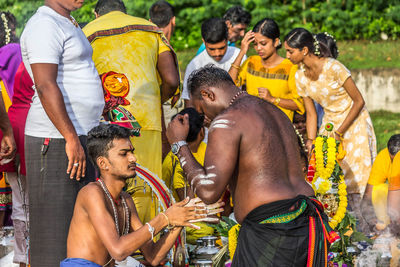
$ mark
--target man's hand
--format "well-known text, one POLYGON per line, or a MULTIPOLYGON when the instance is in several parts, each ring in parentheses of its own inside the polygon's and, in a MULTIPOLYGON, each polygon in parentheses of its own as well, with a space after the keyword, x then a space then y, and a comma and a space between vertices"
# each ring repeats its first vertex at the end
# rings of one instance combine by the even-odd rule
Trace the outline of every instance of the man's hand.
POLYGON ((241 51, 244 51, 242 52, 247 53, 248 50, 250 45, 254 40, 255 33, 251 30, 247 32, 241 42, 241 51))
POLYGON ((189 115, 187 114, 184 115, 178 114, 169 124, 167 128, 166 134, 169 142, 171 144, 175 143, 179 141, 185 141, 187 137, 189 130, 189 115))
POLYGON ((193 204, 195 205, 187 205, 189 202, 189 196, 181 202, 176 203, 166 210, 164 214, 168 217, 169 223, 173 226, 184 226, 193 228, 200 229, 199 227, 190 223, 190 221, 201 219, 207 217, 206 210, 204 203, 201 205, 193 204))
POLYGON ((271 103, 273 102, 273 98, 271 94, 270 93, 269 89, 261 87, 259 87, 258 90, 259 97, 266 100, 271 103))
POLYGON ((196 197, 196 198, 191 199, 189 203, 185 206, 196 206, 205 207, 207 216, 206 218, 202 218, 194 220, 189 221, 192 222, 199 222, 203 221, 204 222, 215 223, 219 223, 219 218, 213 215, 217 214, 225 210, 223 208, 225 204, 224 202, 220 200, 214 204, 206 205, 204 203, 200 198, 196 197))
POLYGON ((79 182, 80 178, 85 176, 86 164, 86 159, 84 151, 78 137, 70 141, 66 140, 66 144, 65 148, 67 156, 69 161, 67 169, 67 173, 70 174, 70 179, 76 178, 79 182))
POLYGON ((16 151, 16 144, 13 135, 12 131, 8 132, 10 133, 4 133, 4 135, 1 141, 0 154, 0 165, 8 163, 8 162, 14 158, 16 151))

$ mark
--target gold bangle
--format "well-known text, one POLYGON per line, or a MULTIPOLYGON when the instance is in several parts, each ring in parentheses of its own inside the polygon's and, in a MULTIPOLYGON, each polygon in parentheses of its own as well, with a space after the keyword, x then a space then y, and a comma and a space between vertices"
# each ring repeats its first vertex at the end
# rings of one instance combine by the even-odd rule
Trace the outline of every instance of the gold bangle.
POLYGON ((273 105, 274 103, 277 107, 278 106, 281 100, 280 98, 275 98, 273 102, 273 105))
POLYGON ((341 137, 343 137, 343 134, 338 131, 335 131, 335 133, 339 135, 341 137))
POLYGON ((240 69, 240 67, 236 65, 233 63, 232 62, 231 67, 232 67, 238 70, 240 69))
POLYGON ((336 132, 334 133, 338 135, 340 140, 343 141, 344 137, 343 139, 343 134, 337 131, 335 131, 336 132))

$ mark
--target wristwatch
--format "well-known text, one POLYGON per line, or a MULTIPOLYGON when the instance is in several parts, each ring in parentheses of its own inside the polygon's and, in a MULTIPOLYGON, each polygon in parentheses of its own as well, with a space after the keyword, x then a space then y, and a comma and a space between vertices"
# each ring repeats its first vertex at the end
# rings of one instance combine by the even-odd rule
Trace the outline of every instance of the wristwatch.
POLYGON ((172 144, 171 147, 171 152, 175 155, 177 155, 179 151, 182 146, 188 145, 186 141, 179 141, 177 142, 172 144))

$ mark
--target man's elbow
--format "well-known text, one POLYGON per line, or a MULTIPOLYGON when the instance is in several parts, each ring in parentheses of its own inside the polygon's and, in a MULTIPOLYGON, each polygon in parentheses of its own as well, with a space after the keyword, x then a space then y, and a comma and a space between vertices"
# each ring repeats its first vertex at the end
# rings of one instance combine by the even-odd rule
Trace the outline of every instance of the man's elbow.
POLYGON ((121 248, 117 247, 114 247, 110 249, 109 253, 111 257, 117 261, 122 261, 126 259, 129 255, 129 253, 128 253, 121 248))
POLYGON ((166 79, 163 79, 163 84, 169 88, 169 90, 171 93, 173 95, 180 84, 179 77, 178 75, 173 75, 169 76, 164 78, 166 79))
POLYGON ((219 200, 219 196, 216 192, 210 191, 204 191, 202 192, 197 194, 203 202, 207 205, 213 204, 217 202, 219 200))

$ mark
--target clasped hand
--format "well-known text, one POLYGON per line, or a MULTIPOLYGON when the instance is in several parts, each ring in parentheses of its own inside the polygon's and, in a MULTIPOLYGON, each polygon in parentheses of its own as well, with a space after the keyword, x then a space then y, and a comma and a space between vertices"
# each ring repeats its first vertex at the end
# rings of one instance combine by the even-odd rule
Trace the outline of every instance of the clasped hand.
POLYGON ((210 222, 210 221, 214 222, 219 219, 208 217, 223 211, 224 202, 220 201, 210 205, 206 205, 198 198, 194 198, 189 201, 189 197, 188 197, 182 201, 175 204, 168 208, 165 213, 169 220, 169 224, 172 226, 183 226, 190 227, 196 229, 201 229, 192 223, 197 222, 205 221, 210 222))

